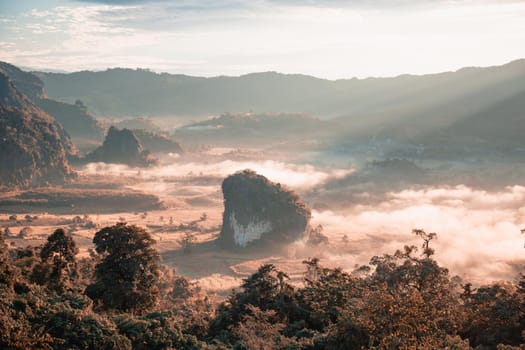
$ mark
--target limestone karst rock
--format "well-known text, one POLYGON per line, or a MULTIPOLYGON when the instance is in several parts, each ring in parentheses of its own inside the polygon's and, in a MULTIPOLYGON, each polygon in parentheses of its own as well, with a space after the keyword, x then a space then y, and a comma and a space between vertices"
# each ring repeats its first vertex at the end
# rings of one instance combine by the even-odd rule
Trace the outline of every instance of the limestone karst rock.
POLYGON ((23 188, 53 184, 60 184, 74 176, 74 172, 70 166, 66 155, 74 149, 66 132, 54 119, 32 103, 29 99, 18 91, 7 76, 0 72, 0 187, 18 187, 23 188))
POLYGON ((99 162, 125 164, 132 166, 145 167, 152 164, 156 161, 149 156, 149 152, 144 149, 136 136, 131 130, 127 129, 118 130, 118 129, 111 126, 102 145, 87 155, 83 160, 83 162, 99 162))
POLYGON ((271 241, 279 244, 292 242, 303 237, 311 215, 310 211, 295 193, 278 184, 273 183, 263 176, 257 174, 251 170, 245 170, 229 176, 222 182, 222 189, 224 197, 224 206, 223 223, 220 238, 220 243, 227 248, 245 247, 250 245, 267 243, 271 241))

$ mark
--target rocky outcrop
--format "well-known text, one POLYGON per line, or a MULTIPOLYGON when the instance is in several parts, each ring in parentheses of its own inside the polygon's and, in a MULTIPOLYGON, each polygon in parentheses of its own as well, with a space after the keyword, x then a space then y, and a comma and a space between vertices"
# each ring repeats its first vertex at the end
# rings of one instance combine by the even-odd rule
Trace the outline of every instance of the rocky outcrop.
POLYGON ((123 164, 133 166, 144 167, 155 163, 155 160, 149 155, 149 151, 144 150, 136 135, 130 129, 124 129, 120 130, 111 126, 102 145, 84 157, 82 162, 99 162, 123 164))
POLYGON ((310 211, 295 193, 278 184, 274 183, 250 170, 244 170, 228 177, 223 181, 222 188, 224 199, 224 206, 223 223, 220 238, 221 245, 228 248, 241 248, 251 245, 263 245, 271 241, 279 244, 292 242, 303 237, 311 215, 310 211))
POLYGON ((0 187, 16 187, 23 188, 53 184, 60 184, 74 176, 74 172, 68 163, 67 154, 74 149, 66 132, 54 119, 39 108, 17 90, 7 76, 0 72, 0 187))
POLYGON ((27 97, 32 102, 57 120, 69 134, 74 137, 98 140, 103 139, 103 129, 99 122, 88 112, 86 107, 80 100, 74 104, 70 104, 51 99, 47 97, 44 91, 44 84, 36 75, 21 70, 15 66, 4 62, 0 62, 0 72, 9 77, 16 89, 27 97))

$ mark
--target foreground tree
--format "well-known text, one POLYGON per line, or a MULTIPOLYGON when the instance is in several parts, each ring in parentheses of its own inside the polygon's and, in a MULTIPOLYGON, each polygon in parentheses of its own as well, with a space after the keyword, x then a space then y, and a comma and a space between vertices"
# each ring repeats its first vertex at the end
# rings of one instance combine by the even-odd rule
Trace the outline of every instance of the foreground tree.
POLYGON ((95 281, 87 287, 86 294, 96 302, 100 303, 103 308, 138 313, 142 313, 156 304, 159 296, 159 291, 157 284, 160 273, 158 252, 153 246, 155 242, 149 233, 143 229, 134 225, 127 225, 123 223, 118 223, 113 226, 105 228, 96 233, 93 241, 96 246, 96 252, 102 256, 102 261, 95 266, 95 281))
POLYGON ((286 324, 280 322, 279 318, 274 310, 270 310, 264 311, 257 307, 252 305, 247 305, 246 312, 243 316, 241 321, 237 327, 232 331, 239 340, 236 344, 236 348, 254 350, 265 350, 298 348, 298 344, 294 347, 291 346, 295 341, 282 335, 286 324))
MULTIPOLYGON (((354 349, 369 348, 392 349, 429 349, 446 348, 455 338, 458 325, 459 293, 458 287, 445 268, 441 267, 432 257, 433 251, 429 246, 430 241, 435 238, 435 234, 427 234, 420 229, 413 232, 423 239, 423 253, 419 257, 414 253, 418 250, 413 246, 405 246, 404 250, 398 250, 392 255, 388 254, 373 257, 370 263, 375 269, 372 274, 356 283, 361 294, 353 293, 344 307, 335 310, 341 310, 341 314, 333 327, 331 327, 327 341, 327 349, 354 349)), ((322 306, 321 311, 327 308, 322 306)))
MULTIPOLYGON (((63 292, 72 285, 70 283, 78 278, 78 271, 75 257, 78 252, 78 249, 72 237, 67 235, 63 228, 54 231, 54 233, 48 237, 47 241, 40 252, 40 256, 42 260, 42 265, 37 266, 33 272, 33 275, 38 275, 41 283, 38 284, 46 284, 52 289, 58 292, 63 292)), ((37 279, 36 276, 33 276, 33 279, 37 279)))
POLYGON ((285 319, 289 320, 295 312, 295 292, 293 286, 286 282, 290 278, 283 272, 279 270, 272 264, 265 264, 260 266, 256 272, 244 280, 241 291, 237 293, 233 292, 228 298, 228 300, 220 305, 217 311, 217 315, 211 326, 212 333, 233 327, 236 327, 251 306, 256 307, 263 311, 273 310, 278 319, 285 319))
POLYGON ((9 262, 9 258, 8 247, 6 243, 5 244, 5 239, 4 235, 2 231, 0 231, 0 287, 7 287, 11 288, 14 283, 14 272, 9 262))
POLYGON ((515 285, 508 283, 499 283, 481 287, 475 289, 472 288, 471 284, 466 284, 461 295, 463 302, 464 313, 466 317, 460 329, 461 336, 470 340, 470 344, 474 346, 482 345, 494 348, 499 344, 504 344, 517 346, 521 344, 523 340, 521 332, 524 330, 525 324, 524 310, 521 298, 517 290, 515 285))

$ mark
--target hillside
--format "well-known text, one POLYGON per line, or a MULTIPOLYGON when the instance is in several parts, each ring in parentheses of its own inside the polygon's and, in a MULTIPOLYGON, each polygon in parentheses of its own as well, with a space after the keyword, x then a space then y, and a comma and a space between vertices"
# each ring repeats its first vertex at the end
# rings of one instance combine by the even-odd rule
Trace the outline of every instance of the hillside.
POLYGON ((18 90, 23 94, 29 98, 32 102, 57 120, 72 137, 102 140, 103 134, 103 128, 98 122, 87 110, 86 106, 79 101, 73 104, 64 103, 47 97, 44 88, 44 83, 36 76, 30 73, 25 72, 14 66, 4 62, 0 62, 0 72, 8 76, 18 90))
POLYGON ((62 183, 72 177, 74 173, 68 162, 67 155, 73 148, 68 135, 56 121, 18 92, 7 76, 0 72, 0 187, 28 187, 62 183))
POLYGON ((143 129, 130 129, 137 138, 140 143, 144 149, 149 151, 153 153, 171 153, 182 154, 183 150, 180 144, 167 136, 163 134, 147 131, 143 129))
POLYGON ((90 153, 86 155, 83 159, 79 160, 80 163, 99 162, 121 164, 126 164, 132 166, 145 167, 154 163, 155 161, 149 154, 149 150, 144 150, 142 145, 136 135, 130 129, 124 129, 120 130, 112 126, 109 129, 105 139, 102 145, 90 153))
POLYGON ((206 143, 218 145, 244 145, 259 146, 285 142, 296 143, 311 139, 329 135, 331 125, 327 122, 304 114, 282 113, 269 114, 264 112, 259 114, 253 113, 227 113, 196 123, 192 123, 176 129, 174 136, 185 144, 200 143, 206 143))

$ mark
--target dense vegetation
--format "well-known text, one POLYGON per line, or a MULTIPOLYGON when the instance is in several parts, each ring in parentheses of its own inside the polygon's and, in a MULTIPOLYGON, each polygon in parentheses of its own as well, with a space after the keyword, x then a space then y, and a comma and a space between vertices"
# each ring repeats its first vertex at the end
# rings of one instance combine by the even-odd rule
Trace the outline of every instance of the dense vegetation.
POLYGON ((422 254, 413 245, 387 255, 373 257, 368 265, 348 273, 339 268, 324 268, 316 258, 305 261, 304 282, 300 285, 291 285, 287 275, 272 265, 263 265, 223 302, 215 303, 193 283, 161 264, 151 235, 141 228, 121 223, 101 229, 94 237, 95 250, 89 258, 77 259, 75 242, 63 229, 57 229, 42 247, 8 249, 2 236, 0 242, 0 349, 322 349, 523 349, 525 332, 525 278, 519 283, 498 283, 477 288, 453 276, 434 260, 430 244, 435 235, 419 230, 413 231, 423 239, 422 254))

